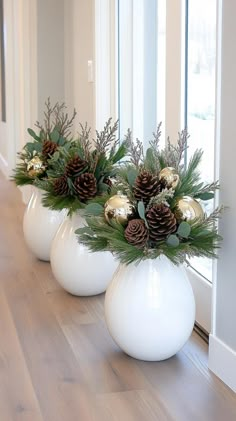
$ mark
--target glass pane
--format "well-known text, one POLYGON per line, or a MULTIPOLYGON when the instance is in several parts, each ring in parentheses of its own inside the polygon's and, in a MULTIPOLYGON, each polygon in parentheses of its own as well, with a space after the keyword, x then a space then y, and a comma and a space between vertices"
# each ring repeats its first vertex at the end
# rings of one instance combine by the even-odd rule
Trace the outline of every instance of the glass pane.
MULTIPOLYGON (((216 0, 188 0, 188 38, 187 43, 188 47, 187 68, 187 125, 190 136, 189 142, 188 157, 198 148, 202 148, 204 152, 202 163, 200 168, 203 180, 206 182, 214 180, 214 148, 215 126, 215 75, 216 53, 216 0)), ((209 280, 212 278, 212 261, 207 259, 194 259, 192 263, 195 269, 209 280)), ((206 203, 201 202, 208 214, 212 209, 213 205, 213 200, 206 203)))
POLYGON ((6 106, 5 87, 5 50, 4 23, 3 4, 3 0, 0 0, 0 120, 5 122, 6 120, 6 106))
POLYGON ((135 2, 131 0, 118 0, 117 4, 118 24, 117 38, 118 58, 118 109, 120 124, 120 132, 121 138, 128 128, 131 128, 134 138, 138 137, 144 143, 144 147, 148 147, 148 142, 151 138, 153 133, 156 129, 158 123, 164 119, 165 103, 165 0, 136 0, 135 2))

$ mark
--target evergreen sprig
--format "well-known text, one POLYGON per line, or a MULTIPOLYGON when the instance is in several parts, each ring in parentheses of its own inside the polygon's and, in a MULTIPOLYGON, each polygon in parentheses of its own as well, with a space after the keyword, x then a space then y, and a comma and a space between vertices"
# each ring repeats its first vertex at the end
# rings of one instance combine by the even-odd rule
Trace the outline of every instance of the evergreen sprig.
POLYGON ((110 150, 112 155, 114 155, 115 150, 117 146, 119 143, 119 139, 116 139, 116 135, 118 128, 118 120, 113 123, 115 124, 112 124, 112 118, 109 118, 104 127, 102 131, 98 132, 96 129, 96 137, 94 140, 94 145, 96 150, 98 154, 104 154, 109 150, 110 150))
MULTIPOLYGON (((208 216, 204 214, 194 219, 187 219, 181 212, 178 206, 180 199, 187 197, 193 201, 197 199, 208 200, 212 198, 219 187, 219 182, 205 183, 201 181, 199 167, 203 154, 202 150, 196 150, 186 167, 183 167, 183 156, 187 146, 188 135, 186 129, 180 133, 176 146, 171 145, 169 139, 164 150, 159 150, 160 132, 160 124, 144 156, 139 142, 133 142, 131 131, 127 135, 127 141, 129 148, 130 163, 126 163, 118 170, 116 188, 126 195, 134 211, 123 226, 114 219, 105 219, 104 206, 105 201, 98 203, 97 198, 93 198, 93 205, 85 206, 87 228, 77 230, 78 240, 85 245, 92 251, 111 251, 122 263, 127 264, 146 259, 154 259, 164 253, 174 264, 182 263, 195 256, 200 257, 215 258, 222 239, 217 230, 217 222, 223 212, 223 207, 217 208, 208 216), (160 169, 172 166, 180 178, 176 187, 168 186, 162 179, 158 180, 160 169), (131 230, 126 233, 132 221, 138 230, 137 234, 131 230), (157 230, 155 236, 152 230, 157 230), (146 180, 150 180, 148 186, 146 180)), ((106 200, 115 192, 106 195, 106 200)))
POLYGON ((69 117, 64 103, 57 103, 53 106, 51 105, 50 98, 48 98, 45 104, 44 121, 41 123, 37 121, 35 125, 39 130, 37 134, 33 129, 28 128, 27 133, 31 136, 32 140, 27 142, 23 148, 22 151, 17 154, 18 159, 16 167, 13 171, 12 180, 14 180, 17 185, 23 185, 32 184, 48 176, 46 170, 50 171, 50 160, 51 156, 44 157, 43 152, 43 146, 45 141, 50 141, 54 143, 59 147, 64 146, 69 142, 71 134, 70 129, 72 127, 76 114, 75 109, 71 117, 69 117), (42 163, 44 171, 30 175, 28 168, 33 158, 37 157, 42 163))
POLYGON ((213 223, 221 216, 222 208, 212 213, 204 222, 196 221, 191 226, 191 231, 188 238, 179 243, 177 247, 169 246, 166 241, 159 241, 154 248, 149 248, 145 247, 140 249, 128 243, 124 236, 124 227, 114 221, 110 226, 102 216, 97 217, 91 216, 86 218, 87 225, 93 234, 84 232, 79 229, 76 231, 79 242, 87 246, 90 251, 110 251, 119 259, 121 263, 128 264, 142 260, 149 259, 154 259, 163 254, 171 260, 174 264, 178 264, 186 262, 193 257, 198 257, 217 258, 217 251, 223 238, 217 232, 217 228, 213 223))
POLYGON ((114 191, 112 184, 112 180, 116 174, 118 169, 117 163, 126 155, 127 151, 126 141, 119 144, 119 140, 115 137, 118 127, 117 121, 113 124, 111 119, 109 119, 100 133, 97 132, 97 137, 95 143, 96 148, 94 150, 94 139, 90 139, 90 128, 86 125, 84 126, 80 125, 80 131, 79 138, 59 148, 50 160, 50 168, 47 172, 48 180, 38 180, 36 185, 46 191, 43 198, 43 204, 51 209, 60 210, 67 208, 69 213, 72 213, 79 209, 83 209, 86 203, 93 203, 93 199, 104 204, 103 198, 107 197, 109 191, 114 191), (77 186, 84 174, 90 174, 93 180, 93 190, 96 184, 95 196, 97 197, 93 198, 94 190, 91 196, 86 192, 87 186, 82 187, 83 197, 77 186), (77 160, 83 164, 79 167, 77 172, 73 173, 74 169, 73 163, 77 160), (57 190, 56 183, 62 179, 62 187, 57 190), (67 170, 72 167, 72 173, 67 170))
POLYGON ((128 146, 128 154, 127 154, 131 163, 137 167, 143 163, 144 157, 143 145, 141 141, 137 137, 135 141, 134 141, 132 137, 132 133, 130 129, 129 128, 126 137, 126 142, 128 146))
POLYGON ((57 102, 56 104, 52 106, 51 103, 50 97, 46 100, 45 104, 44 119, 43 123, 36 121, 35 126, 40 130, 41 136, 44 140, 52 138, 50 136, 54 129, 58 132, 60 137, 69 138, 71 135, 71 129, 73 125, 74 120, 77 114, 75 108, 72 115, 70 118, 66 111, 67 107, 66 107, 65 103, 61 103, 57 102))

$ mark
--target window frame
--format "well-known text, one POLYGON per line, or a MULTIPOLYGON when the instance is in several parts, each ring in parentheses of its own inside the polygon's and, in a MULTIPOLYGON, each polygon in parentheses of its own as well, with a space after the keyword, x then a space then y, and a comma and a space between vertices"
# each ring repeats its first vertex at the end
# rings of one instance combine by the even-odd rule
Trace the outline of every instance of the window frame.
MULTIPOLYGON (((100 127, 105 117, 111 116, 116 119, 119 113, 118 96, 118 73, 119 47, 116 34, 119 23, 117 13, 119 0, 97 0, 95 12, 96 66, 96 127, 100 127), (109 42, 101 42, 105 39, 109 39, 109 42), (105 54, 108 59, 104 61, 103 58, 105 54), (109 75, 105 81, 104 74, 109 75), (105 89, 100 88, 106 85, 105 89)), ((166 30, 168 34, 166 38, 166 64, 165 105, 165 123, 164 132, 169 136, 171 141, 175 144, 177 138, 176 134, 186 125, 186 116, 184 113, 184 100, 186 99, 182 93, 187 90, 185 77, 186 65, 184 58, 186 53, 186 45, 185 41, 186 33, 184 22, 185 22, 187 10, 187 0, 166 0, 166 30)), ((212 284, 192 267, 186 267, 190 282, 194 292, 196 304, 196 321, 208 334, 211 330, 212 284)), ((129 98, 126 106, 131 107, 129 98)), ((133 2, 130 0, 130 7, 133 7, 133 2)), ((130 114, 128 107, 126 112, 130 114)), ((132 56, 130 53, 130 61, 132 56)))

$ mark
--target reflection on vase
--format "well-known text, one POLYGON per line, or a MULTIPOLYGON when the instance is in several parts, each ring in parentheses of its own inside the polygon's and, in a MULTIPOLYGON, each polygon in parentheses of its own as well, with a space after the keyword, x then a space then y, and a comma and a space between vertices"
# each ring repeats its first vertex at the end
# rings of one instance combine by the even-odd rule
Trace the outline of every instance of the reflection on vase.
POLYGON ((43 192, 37 188, 33 188, 33 191, 29 202, 24 214, 23 225, 23 229, 25 241, 27 245, 34 255, 39 259, 45 261, 50 261, 50 254, 51 244, 54 237, 60 225, 64 219, 66 214, 65 210, 61 211, 53 211, 43 206, 41 201, 43 192))
POLYGON ((107 325, 111 335, 123 351, 137 359, 152 361, 157 361, 169 358, 178 352, 183 346, 191 334, 195 319, 195 302, 191 286, 183 268, 174 265, 163 255, 154 260, 144 260, 138 264, 120 265, 113 278, 107 290, 105 300, 105 313, 107 325))
POLYGON ((86 247, 78 243, 77 235, 75 234, 75 230, 86 225, 84 219, 77 213, 65 220, 60 227, 52 243, 51 256, 51 264, 53 273, 56 279, 65 290, 74 295, 83 296, 87 296, 96 295, 104 292, 112 278, 114 272, 118 265, 114 258, 110 252, 104 252, 90 253, 86 247))

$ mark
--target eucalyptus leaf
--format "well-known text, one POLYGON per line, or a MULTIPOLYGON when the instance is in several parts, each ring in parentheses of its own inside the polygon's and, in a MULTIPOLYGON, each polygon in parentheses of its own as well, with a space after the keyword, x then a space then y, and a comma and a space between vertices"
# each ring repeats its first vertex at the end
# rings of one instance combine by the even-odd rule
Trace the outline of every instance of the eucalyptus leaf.
POLYGON ((182 221, 179 226, 177 232, 178 235, 183 238, 188 238, 190 234, 191 230, 191 226, 186 221, 182 221))
POLYGON ((52 141, 57 143, 59 139, 60 135, 56 128, 54 128, 54 129, 50 134, 50 138, 52 141))
POLYGON ((214 193, 210 192, 203 192, 205 193, 200 193, 196 196, 194 196, 202 200, 206 201, 211 199, 214 198, 214 193))
POLYGON ((30 128, 27 129, 27 130, 30 136, 34 138, 34 139, 38 141, 39 139, 40 141, 40 137, 38 136, 36 136, 38 135, 34 132, 35 131, 30 128))
POLYGON ((98 189, 100 193, 105 193, 107 192, 109 187, 108 184, 101 182, 98 184, 98 189))
POLYGON ((180 242, 177 236, 172 234, 168 237, 167 242, 167 244, 172 247, 178 247, 180 243, 180 242))
POLYGON ((34 150, 38 152, 42 152, 42 143, 36 142, 33 143, 34 147, 34 150))
POLYGON ((145 157, 147 161, 151 161, 150 160, 152 161, 154 157, 153 153, 153 149, 152 148, 148 148, 146 152, 146 157, 145 157))
MULTIPOLYGON (((58 140, 58 144, 59 146, 63 146, 66 142, 64 137, 62 136, 60 136, 58 140)), ((69 147, 70 147, 70 143, 68 142, 69 147)))
POLYGON ((32 155, 33 153, 36 149, 35 148, 36 143, 30 142, 28 142, 25 147, 25 149, 27 149, 32 155))
POLYGON ((148 148, 146 152, 145 161, 145 166, 150 172, 155 171, 157 165, 156 162, 153 152, 153 150, 152 148, 148 148))
POLYGON ((138 174, 138 171, 134 168, 132 168, 128 170, 127 175, 127 179, 130 186, 133 187, 133 186, 138 174))
POLYGON ((88 215, 99 216, 103 214, 104 213, 104 209, 103 206, 98 203, 89 203, 85 208, 85 214, 88 215))
POLYGON ((143 202, 141 201, 139 201, 138 204, 138 211, 140 218, 144 220, 146 219, 145 216, 145 207, 143 202))
POLYGON ((57 150, 53 155, 53 161, 58 161, 59 157, 60 159, 60 154, 57 150))
POLYGON ((141 201, 139 201, 138 204, 138 212, 141 219, 145 221, 145 224, 148 229, 148 225, 145 215, 145 207, 143 202, 141 201))

